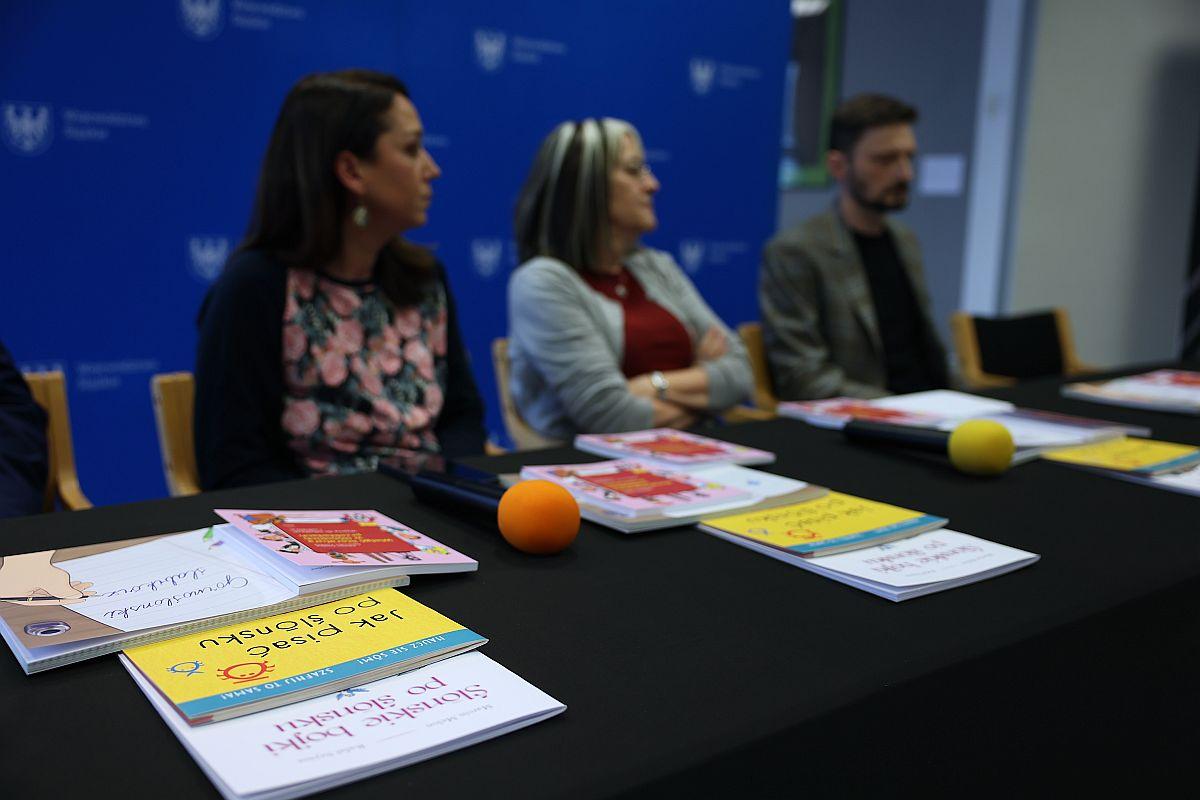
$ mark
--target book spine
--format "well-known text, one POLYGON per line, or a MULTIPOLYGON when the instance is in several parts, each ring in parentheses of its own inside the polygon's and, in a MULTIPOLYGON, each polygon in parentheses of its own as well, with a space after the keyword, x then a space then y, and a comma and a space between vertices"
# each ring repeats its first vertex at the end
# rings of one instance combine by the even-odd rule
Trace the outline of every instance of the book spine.
POLYGON ((837 547, 866 542, 907 531, 913 535, 943 526, 948 523, 948 519, 929 515, 917 517, 870 530, 847 535, 810 544, 795 545, 784 549, 802 555, 818 555, 823 551, 837 547))

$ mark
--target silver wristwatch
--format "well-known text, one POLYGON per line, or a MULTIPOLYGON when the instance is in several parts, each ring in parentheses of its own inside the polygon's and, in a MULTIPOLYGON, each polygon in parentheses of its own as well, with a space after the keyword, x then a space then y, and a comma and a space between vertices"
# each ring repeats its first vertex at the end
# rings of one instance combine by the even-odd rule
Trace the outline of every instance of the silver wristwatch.
POLYGON ((650 375, 650 383, 655 390, 657 398, 665 401, 667 392, 669 388, 669 381, 661 371, 655 370, 650 375))

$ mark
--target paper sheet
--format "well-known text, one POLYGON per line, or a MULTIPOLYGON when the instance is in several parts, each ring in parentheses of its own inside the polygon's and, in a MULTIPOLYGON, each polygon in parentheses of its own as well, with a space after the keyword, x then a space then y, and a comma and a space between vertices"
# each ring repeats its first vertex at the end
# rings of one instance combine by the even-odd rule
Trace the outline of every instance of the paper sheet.
POLYGON ((99 622, 127 632, 189 621, 273 604, 294 596, 296 592, 239 558, 234 548, 224 547, 222 525, 162 538, 118 550, 55 563, 77 581, 89 581, 95 596, 71 605, 70 609, 99 622))

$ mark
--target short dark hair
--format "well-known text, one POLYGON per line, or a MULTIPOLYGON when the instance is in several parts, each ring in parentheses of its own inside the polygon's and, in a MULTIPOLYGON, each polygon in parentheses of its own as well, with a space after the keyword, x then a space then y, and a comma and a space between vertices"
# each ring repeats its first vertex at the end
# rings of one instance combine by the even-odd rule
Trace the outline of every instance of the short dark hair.
MULTIPOLYGON (((353 200, 334 174, 335 155, 345 150, 367 161, 373 160, 377 138, 387 129, 387 114, 396 96, 409 97, 405 84, 390 75, 361 68, 310 75, 300 80, 289 92, 279 113, 265 154, 248 231, 238 249, 262 249, 289 267, 312 270, 326 266, 338 253, 342 245, 342 225, 353 200)), ((433 274, 434 259, 429 252, 397 237, 380 251, 374 276, 387 298, 399 307, 420 301, 433 274)))
POLYGON ((895 124, 913 124, 918 118, 917 109, 895 98, 883 94, 865 93, 846 99, 836 108, 832 117, 829 144, 829 149, 849 154, 867 129, 895 124))

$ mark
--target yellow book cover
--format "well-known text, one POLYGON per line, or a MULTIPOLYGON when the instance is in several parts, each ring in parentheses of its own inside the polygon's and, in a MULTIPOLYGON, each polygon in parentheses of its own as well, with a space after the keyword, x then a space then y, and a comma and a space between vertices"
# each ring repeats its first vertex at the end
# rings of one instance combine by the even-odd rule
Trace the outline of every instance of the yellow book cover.
POLYGON ((313 607, 126 650, 126 655, 192 725, 233 717, 340 690, 405 671, 485 644, 485 638, 395 590, 380 590, 313 607))
POLYGON ((758 541, 804 556, 819 556, 875 545, 939 528, 947 523, 948 519, 854 496, 831 491, 827 495, 811 501, 770 509, 701 520, 704 526, 758 541))
POLYGON ((1150 475, 1187 469, 1200 462, 1200 448, 1188 445, 1137 438, 1123 437, 1082 446, 1053 450, 1043 453, 1043 458, 1075 465, 1150 475))

